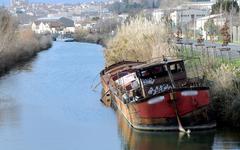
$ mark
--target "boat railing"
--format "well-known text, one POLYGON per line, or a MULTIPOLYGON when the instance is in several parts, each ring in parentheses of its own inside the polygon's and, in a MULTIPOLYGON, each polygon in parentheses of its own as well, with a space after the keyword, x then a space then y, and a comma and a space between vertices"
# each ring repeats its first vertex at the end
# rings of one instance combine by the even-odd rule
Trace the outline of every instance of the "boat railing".
POLYGON ((194 78, 188 78, 187 80, 179 82, 176 82, 176 84, 177 88, 186 87, 203 87, 205 83, 205 82, 204 78, 196 77, 192 77, 194 78))

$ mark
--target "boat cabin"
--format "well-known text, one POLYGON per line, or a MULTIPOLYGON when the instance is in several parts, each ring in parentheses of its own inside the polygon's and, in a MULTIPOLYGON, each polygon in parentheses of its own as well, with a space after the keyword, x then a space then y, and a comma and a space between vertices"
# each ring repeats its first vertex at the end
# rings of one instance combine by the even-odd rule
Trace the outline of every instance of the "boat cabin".
POLYGON ((167 60, 151 64, 146 65, 148 66, 143 66, 138 69, 136 73, 139 80, 140 81, 143 94, 144 97, 153 96, 155 95, 169 90, 172 89, 174 83, 183 81, 187 79, 184 63, 182 59, 176 59, 178 60, 167 61, 167 60), (171 80, 172 77, 172 82, 171 80))
POLYGON ((147 65, 149 66, 139 68, 137 72, 137 76, 144 81, 144 80, 151 79, 155 79, 155 83, 160 83, 169 80, 169 76, 168 71, 169 70, 173 76, 174 80, 181 80, 186 79, 186 73, 183 60, 178 60, 176 61, 166 62, 158 63, 151 65, 147 65))
POLYGON ((130 70, 125 70, 121 72, 119 72, 114 76, 118 76, 117 78, 113 76, 116 86, 120 91, 126 99, 137 99, 149 97, 171 90, 173 88, 173 84, 171 80, 171 77, 174 82, 179 82, 183 81, 187 79, 186 71, 185 70, 184 63, 182 59, 173 59, 175 60, 167 61, 168 60, 163 61, 146 64, 143 64, 132 67, 130 70))

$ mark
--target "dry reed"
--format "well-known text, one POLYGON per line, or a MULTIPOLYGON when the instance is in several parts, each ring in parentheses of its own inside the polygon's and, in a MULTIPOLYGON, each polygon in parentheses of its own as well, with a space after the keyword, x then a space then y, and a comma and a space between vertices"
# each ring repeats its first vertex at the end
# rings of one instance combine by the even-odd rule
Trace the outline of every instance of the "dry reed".
POLYGON ((20 29, 15 21, 16 19, 10 15, 8 11, 2 8, 0 10, 0 73, 3 73, 18 62, 23 60, 28 59, 35 55, 38 51, 49 48, 52 44, 52 40, 50 35, 37 35, 32 31, 29 29, 20 29))
POLYGON ((125 60, 132 61, 144 61, 149 60, 156 57, 161 57, 164 55, 169 55, 171 46, 168 43, 168 33, 165 29, 166 29, 164 24, 156 23, 153 21, 145 19, 146 18, 136 17, 138 18, 134 18, 128 23, 124 24, 120 27, 118 29, 116 34, 114 38, 109 41, 105 50, 105 53, 106 65, 110 65, 117 62, 125 60))

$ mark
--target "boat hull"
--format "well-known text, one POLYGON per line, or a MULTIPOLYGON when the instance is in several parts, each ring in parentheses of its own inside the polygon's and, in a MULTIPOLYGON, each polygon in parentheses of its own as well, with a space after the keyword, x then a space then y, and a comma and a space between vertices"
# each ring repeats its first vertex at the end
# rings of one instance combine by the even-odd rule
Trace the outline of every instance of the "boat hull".
MULTIPOLYGON (((172 117, 141 117, 137 111, 136 112, 136 108, 138 104, 123 104, 121 100, 114 96, 114 98, 112 98, 112 103, 113 107, 119 110, 126 119, 130 125, 136 129, 143 130, 147 130, 158 131, 156 130, 163 131, 177 131, 179 128, 177 120, 176 115, 172 117)), ((211 129, 216 127, 216 124, 212 116, 213 116, 208 110, 208 106, 205 106, 187 113, 183 115, 181 115, 181 122, 184 127, 184 128, 194 130, 200 130, 211 129)))
MULTIPOLYGON (((178 124, 173 104, 170 99, 169 93, 167 93, 148 99, 142 101, 125 104, 121 98, 120 98, 111 91, 106 82, 102 81, 104 92, 108 92, 108 96, 105 97, 108 101, 111 100, 111 104, 114 108, 119 110, 133 128, 141 130, 164 131, 173 131, 178 130, 178 124)), ((179 91, 175 92, 178 99, 176 103, 179 114, 181 118, 181 122, 184 128, 194 130, 202 130, 215 128, 216 124, 214 119, 214 115, 209 110, 209 102, 208 89, 201 89, 191 90, 193 95, 197 91, 198 95, 182 96, 180 95, 188 92, 187 91, 191 94, 190 90, 183 89, 179 91)))
POLYGON ((179 121, 180 120, 180 122, 184 128, 194 130, 201 130, 210 129, 216 127, 216 122, 214 116, 210 110, 210 103, 209 88, 205 87, 195 86, 184 87, 172 89, 169 89, 155 95, 151 95, 147 91, 143 91, 148 94, 142 98, 134 99, 126 99, 123 93, 119 92, 120 91, 115 84, 116 80, 114 76, 119 77, 115 74, 123 69, 125 64, 120 63, 110 67, 104 70, 100 73, 102 86, 103 86, 103 91, 102 101, 109 106, 113 106, 113 108, 118 109, 121 113, 126 119, 130 125, 136 129, 143 130, 151 130, 170 131, 179 130, 179 121), (179 120, 176 118, 180 118, 179 120))

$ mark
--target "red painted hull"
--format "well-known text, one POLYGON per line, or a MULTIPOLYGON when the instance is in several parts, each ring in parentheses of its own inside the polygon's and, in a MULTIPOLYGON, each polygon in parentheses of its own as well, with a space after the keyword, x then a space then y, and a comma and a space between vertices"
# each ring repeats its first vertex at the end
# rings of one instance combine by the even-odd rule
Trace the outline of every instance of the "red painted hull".
MULTIPOLYGON (((120 111, 126 119, 134 128, 142 130, 178 130, 179 124, 177 120, 177 113, 179 116, 182 124, 185 128, 195 130, 214 128, 216 125, 214 117, 209 110, 210 101, 209 90, 207 87, 191 87, 176 88, 172 91, 173 90, 163 92, 153 96, 146 96, 143 98, 133 100, 126 102, 123 94, 119 94, 120 89, 114 89, 115 83, 112 78, 114 78, 114 74, 124 67, 122 63, 121 64, 113 66, 101 72, 101 81, 103 86, 104 92, 104 97, 109 103, 109 99, 112 106, 120 111)), ((130 62, 129 66, 135 65, 130 62)))
MULTIPOLYGON (((170 94, 166 93, 147 99, 137 102, 126 104, 124 104, 122 99, 115 95, 111 91, 104 81, 102 82, 105 92, 109 91, 113 106, 119 110, 123 115, 126 119, 134 128, 142 130, 159 130, 163 131, 174 130, 178 130, 178 124, 177 122, 173 104, 170 98, 170 94)), ((208 89, 193 89, 189 90, 183 89, 176 91, 176 99, 177 108, 183 124, 186 128, 194 130, 201 130, 215 128, 216 124, 213 115, 209 111, 209 93, 208 89)))
MULTIPOLYGON (((173 105, 172 101, 170 99, 170 95, 171 94, 167 93, 166 94, 158 96, 140 103, 138 103, 134 105, 138 113, 139 117, 146 118, 169 118, 174 117, 176 116, 173 105)), ((209 94, 208 90, 196 90, 193 92, 197 92, 197 95, 187 96, 182 95, 181 93, 188 92, 192 92, 190 90, 186 90, 181 91, 177 91, 176 94, 176 102, 180 117, 195 110, 202 107, 209 105, 209 94)))

